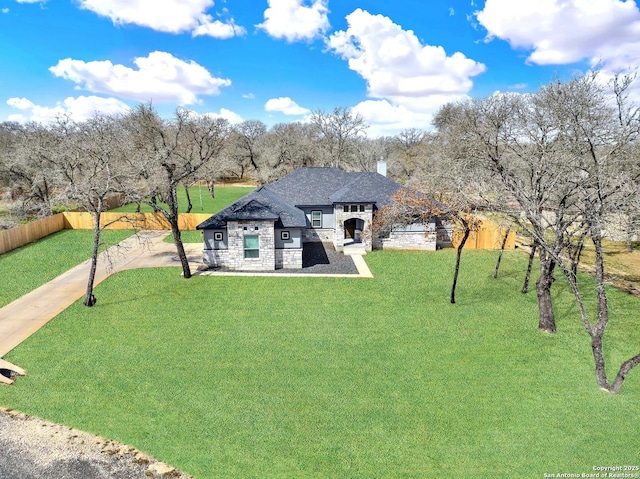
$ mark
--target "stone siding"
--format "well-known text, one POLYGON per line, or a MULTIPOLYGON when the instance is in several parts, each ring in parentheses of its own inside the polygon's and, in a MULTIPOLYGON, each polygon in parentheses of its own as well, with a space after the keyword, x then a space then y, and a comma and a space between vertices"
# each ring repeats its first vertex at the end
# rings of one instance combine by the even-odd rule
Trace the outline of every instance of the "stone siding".
MULTIPOLYGON (((359 219, 363 221, 364 225, 363 231, 371 227, 373 216, 373 204, 365 204, 365 212, 351 212, 353 211, 345 212, 343 206, 344 205, 336 205, 336 222, 335 237, 333 240, 336 251, 341 251, 344 249, 345 239, 345 232, 344 225, 345 221, 352 219, 359 219)), ((369 237, 371 235, 364 235, 362 238, 362 244, 367 252, 372 250, 372 243, 369 237)))
POLYGON ((309 228, 303 231, 303 242, 334 242, 335 234, 335 230, 331 228, 326 228, 322 229, 318 228, 309 228))
POLYGON ((275 265, 276 269, 298 269, 302 268, 303 260, 302 251, 301 247, 300 249, 287 248, 289 249, 279 249, 275 250, 275 265))
POLYGON ((236 270, 261 271, 267 271, 276 269, 275 250, 274 222, 238 221, 230 221, 227 226, 228 250, 204 250, 203 259, 206 264, 213 267, 221 267, 236 270), (257 235, 259 239, 259 258, 244 258, 244 235, 257 235))
POLYGON ((379 245, 383 249, 419 250, 435 251, 437 248, 437 235, 435 231, 392 231, 388 238, 381 239, 379 245))

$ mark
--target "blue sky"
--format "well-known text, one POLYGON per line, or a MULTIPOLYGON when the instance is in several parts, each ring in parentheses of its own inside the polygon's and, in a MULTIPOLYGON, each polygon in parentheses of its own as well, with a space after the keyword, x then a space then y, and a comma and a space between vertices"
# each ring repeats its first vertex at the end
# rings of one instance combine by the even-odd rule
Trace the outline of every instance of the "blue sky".
POLYGON ((640 58, 640 11, 634 0, 190 0, 0 0, 0 120, 47 122, 63 113, 81 121, 97 111, 117 113, 148 100, 165 116, 180 107, 237 121, 259 119, 270 125, 281 122, 302 121, 314 110, 348 107, 361 114, 370 126, 370 136, 396 133, 407 128, 428 129, 433 115, 443 103, 466 98, 487 96, 496 91, 533 91, 557 77, 565 78, 598 65, 606 75, 636 69, 640 58))

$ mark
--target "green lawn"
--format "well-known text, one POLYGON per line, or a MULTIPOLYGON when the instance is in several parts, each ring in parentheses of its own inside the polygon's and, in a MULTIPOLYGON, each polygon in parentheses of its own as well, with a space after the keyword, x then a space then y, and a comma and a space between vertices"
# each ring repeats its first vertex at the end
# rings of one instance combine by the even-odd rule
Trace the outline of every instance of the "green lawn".
MULTIPOLYGON (((596 388, 589 343, 572 298, 562 280, 553 284, 559 332, 554 337, 537 332, 536 292, 524 296, 519 292, 527 257, 517 252, 506 252, 499 279, 492 278, 496 252, 469 251, 464 254, 456 306, 447 302, 455 255, 453 249, 436 252, 375 252, 366 256, 375 279, 257 277, 195 277, 184 281, 173 268, 121 272, 98 285, 101 301, 91 310, 76 303, 6 357, 30 372, 12 387, 0 388, 0 404, 133 445, 189 473, 196 478, 309 478, 542 477, 546 474, 593 472, 593 466, 638 464, 640 369, 631 371, 620 394, 614 397, 596 388)), ((605 346, 611 372, 626 358, 640 350, 639 300, 614 290, 610 294, 612 319, 605 346)), ((582 278, 587 291, 594 286, 582 278)))
MULTIPOLYGON (((207 213, 212 214, 216 213, 222 209, 253 190, 253 186, 247 187, 239 186, 217 186, 215 189, 215 197, 213 200, 209 195, 208 189, 204 186, 200 187, 194 186, 189 188, 190 196, 193 207, 190 213, 207 213)), ((178 196, 179 212, 185 213, 188 205, 184 188, 177 189, 178 196)), ((128 212, 135 212, 137 207, 136 203, 132 203, 117 208, 111 211, 128 212)), ((153 212, 149 206, 142 204, 140 212, 153 212)))
MULTIPOLYGON (((64 230, 25 246, 0 255, 0 276, 2 283, 0 290, 0 308, 61 274, 71 268, 90 258, 93 245, 93 230, 64 230)), ((111 246, 132 235, 134 231, 120 230, 106 230, 100 235, 105 246, 111 246)))

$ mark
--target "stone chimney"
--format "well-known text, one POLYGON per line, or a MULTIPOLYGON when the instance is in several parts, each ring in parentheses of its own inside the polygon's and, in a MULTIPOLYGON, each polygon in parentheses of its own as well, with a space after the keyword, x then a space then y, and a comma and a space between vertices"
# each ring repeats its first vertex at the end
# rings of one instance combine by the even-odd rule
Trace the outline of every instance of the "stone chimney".
POLYGON ((384 158, 380 158, 377 163, 377 170, 378 174, 379 174, 386 177, 387 175, 387 168, 386 161, 384 158))

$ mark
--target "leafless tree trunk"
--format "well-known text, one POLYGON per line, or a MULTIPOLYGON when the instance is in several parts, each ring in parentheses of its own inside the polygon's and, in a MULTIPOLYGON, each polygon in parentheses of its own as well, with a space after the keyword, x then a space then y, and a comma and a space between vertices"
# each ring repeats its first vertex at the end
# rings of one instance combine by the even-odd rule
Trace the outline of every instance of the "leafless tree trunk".
POLYGON ((193 207, 190 196, 189 190, 189 186, 190 185, 186 184, 184 186, 186 198, 187 200, 187 206, 186 213, 190 213, 191 212, 193 207))
POLYGON ((456 304, 455 294, 458 278, 460 266, 461 258, 462 251, 466 243, 471 232, 471 228, 469 222, 461 215, 456 215, 457 219, 463 227, 463 236, 459 245, 458 245, 456 257, 456 265, 455 265, 453 281, 451 290, 450 299, 451 304, 456 304))
POLYGON ((540 265, 540 276, 536 282, 536 291, 538 299, 539 311, 539 320, 538 329, 552 334, 556 332, 556 328, 554 311, 552 305, 551 286, 555 280, 553 273, 555 269, 556 263, 545 250, 539 249, 540 265))
POLYGON ((494 278, 498 277, 501 261, 511 229, 509 226, 506 231, 502 241, 500 250, 496 264, 494 272, 494 278))
POLYGON ((528 258, 528 263, 524 281, 523 286, 521 291, 523 294, 527 294, 529 289, 529 285, 532 268, 533 262, 537 249, 537 243, 534 241, 531 246, 528 258))

